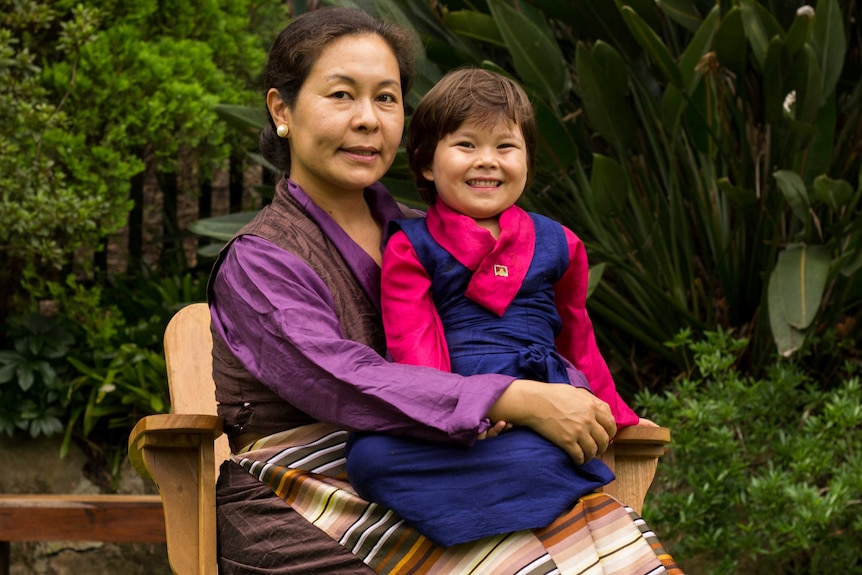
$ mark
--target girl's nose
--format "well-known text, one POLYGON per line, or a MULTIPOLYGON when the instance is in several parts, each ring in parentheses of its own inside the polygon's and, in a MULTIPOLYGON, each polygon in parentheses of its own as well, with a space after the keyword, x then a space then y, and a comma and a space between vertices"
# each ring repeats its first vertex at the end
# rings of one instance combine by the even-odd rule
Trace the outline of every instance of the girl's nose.
POLYGON ((487 152, 482 152, 477 155, 475 162, 475 166, 479 168, 492 168, 497 167, 497 160, 494 154, 487 152))

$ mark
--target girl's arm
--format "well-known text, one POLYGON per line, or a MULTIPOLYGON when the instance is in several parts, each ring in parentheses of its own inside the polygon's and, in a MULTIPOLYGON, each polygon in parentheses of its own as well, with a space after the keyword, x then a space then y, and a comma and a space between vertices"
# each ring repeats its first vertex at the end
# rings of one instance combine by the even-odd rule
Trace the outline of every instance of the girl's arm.
POLYGON ((404 232, 398 231, 390 238, 383 254, 381 284, 381 310, 388 351, 395 362, 413 365, 423 365, 451 372, 451 364, 443 326, 431 294, 431 278, 421 263, 412 245, 404 232))
POLYGON ((586 296, 588 281, 588 265, 586 251, 583 244, 575 234, 564 227, 569 249, 569 267, 561 279, 554 287, 556 303, 562 322, 563 327, 555 342, 559 352, 573 363, 587 378, 591 388, 597 397, 609 404, 617 426, 637 425, 639 418, 618 394, 612 377, 606 363, 598 349, 592 324, 586 309, 586 296))

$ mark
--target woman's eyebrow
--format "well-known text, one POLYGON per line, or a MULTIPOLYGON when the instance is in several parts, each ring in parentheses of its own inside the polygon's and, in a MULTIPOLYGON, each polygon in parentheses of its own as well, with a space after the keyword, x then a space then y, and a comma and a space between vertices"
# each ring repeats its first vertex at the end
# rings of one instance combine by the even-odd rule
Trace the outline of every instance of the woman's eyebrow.
MULTIPOLYGON (((360 82, 355 77, 348 75, 335 73, 327 76, 326 80, 329 82, 336 82, 340 81, 355 85, 360 82)), ((394 79, 386 79, 381 81, 376 84, 380 87, 389 86, 400 87, 400 80, 394 79)))

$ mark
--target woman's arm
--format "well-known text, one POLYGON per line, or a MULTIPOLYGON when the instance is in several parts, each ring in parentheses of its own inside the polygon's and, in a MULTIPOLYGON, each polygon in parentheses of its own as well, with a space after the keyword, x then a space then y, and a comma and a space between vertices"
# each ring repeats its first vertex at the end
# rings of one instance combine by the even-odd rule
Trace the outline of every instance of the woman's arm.
POLYGON ((234 240, 215 278, 211 306, 214 329, 250 373, 292 405, 315 418, 351 430, 375 430, 439 441, 454 441, 469 444, 488 428, 487 411, 513 379, 509 376, 493 375, 465 377, 428 368, 387 362, 368 346, 343 338, 327 286, 302 260, 262 239, 248 236, 234 240))
POLYGON ((599 398, 608 403, 617 425, 622 426, 636 425, 640 421, 638 417, 619 395, 607 365, 598 348, 592 324, 586 309, 586 296, 588 281, 588 265, 586 251, 583 244, 575 234, 564 227, 569 248, 570 261, 568 269, 560 280, 554 287, 556 304, 562 320, 562 329, 556 340, 558 351, 584 373, 588 380, 592 390, 599 398))
POLYGON ((514 425, 527 426, 564 450, 579 464, 603 453, 616 432, 616 425, 608 405, 587 390, 566 385, 553 385, 527 380, 515 380, 488 411, 492 421, 503 420, 514 425))

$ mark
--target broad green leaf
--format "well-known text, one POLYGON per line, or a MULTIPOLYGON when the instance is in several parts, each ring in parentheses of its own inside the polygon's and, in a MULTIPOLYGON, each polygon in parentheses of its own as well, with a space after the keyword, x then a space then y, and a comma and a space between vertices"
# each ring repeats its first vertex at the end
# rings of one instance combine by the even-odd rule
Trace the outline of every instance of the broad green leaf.
POLYGON ((240 229, 254 217, 259 212, 253 211, 246 211, 208 218, 206 218, 191 222, 188 227, 190 231, 198 235, 224 241, 230 240, 235 234, 240 229))
MULTIPOLYGON (((662 28, 662 20, 659 13, 656 9, 656 0, 625 0, 625 4, 629 6, 654 30, 659 34, 662 28)), ((622 4, 618 0, 617 5, 622 4)))
POLYGON ((663 125, 669 134, 674 137, 676 136, 680 120, 688 105, 688 101, 686 100, 682 91, 674 85, 669 83, 666 88, 661 102, 660 111, 663 125))
POLYGON ((777 278, 777 273, 774 269, 770 275, 768 283, 767 304, 771 330, 778 353, 784 357, 789 357, 798 350, 804 341, 805 334, 791 326, 784 316, 779 289, 779 282, 777 278))
POLYGON ((820 72, 820 92, 824 98, 832 94, 842 73, 846 48, 846 42, 843 19, 840 6, 838 0, 818 0, 816 8, 812 33, 812 42, 820 72))
POLYGON ((758 11, 751 0, 743 0, 741 7, 741 14, 744 31, 749 44, 758 67, 762 70, 765 62, 769 41, 769 37, 759 17, 758 11))
POLYGON ((713 45, 717 58, 721 64, 738 75, 742 73, 745 67, 748 44, 744 41, 746 32, 743 24, 741 8, 733 7, 724 15, 714 38, 713 45))
POLYGON ((600 39, 610 43, 630 57, 635 58, 640 50, 623 20, 618 7, 618 3, 607 0, 579 0, 575 2, 571 0, 532 0, 533 4, 540 9, 550 18, 558 20, 571 27, 576 38, 591 38, 600 39))
POLYGON ((824 246, 818 245, 793 244, 779 254, 774 272, 784 317, 792 327, 803 330, 809 327, 820 306, 827 281, 831 260, 829 252, 824 246))
POLYGON ((697 31, 701 24, 702 18, 695 6, 693 0, 656 0, 656 3, 662 11, 675 21, 692 32, 697 31))
POLYGON ((713 94, 708 91, 708 85, 704 82, 696 83, 696 88, 690 96, 688 104, 684 110, 683 116, 688 136, 692 144, 702 153, 710 158, 714 158, 717 150, 713 134, 719 121, 715 116, 717 112, 713 108, 714 103, 713 94))
POLYGON ((281 171, 265 159, 261 154, 254 152, 250 152, 246 154, 251 160, 269 170, 275 174, 280 174, 281 171))
POLYGON ((648 55, 662 72, 666 79, 680 88, 684 88, 683 77, 676 63, 664 43, 640 16, 628 6, 623 6, 621 12, 626 23, 635 38, 648 55))
MULTIPOLYGON (((838 271, 846 277, 851 277, 861 269, 862 269, 862 249, 857 248, 857 252, 848 254, 838 271)), ((857 245, 862 244, 859 238, 856 237, 857 245)))
POLYGON ((779 170, 773 173, 786 200, 797 218, 807 224, 810 220, 810 202, 804 182, 797 173, 787 170, 779 170))
POLYGON ((538 140, 538 150, 537 167, 550 171, 559 171, 564 172, 576 162, 578 149, 567 128, 557 113, 547 104, 543 100, 536 98, 533 103, 535 108, 538 140))
POLYGON ((833 161, 833 155, 837 125, 837 113, 836 94, 834 93, 827 98, 824 106, 818 111, 815 131, 812 138, 808 141, 806 149, 802 152, 804 159, 804 167, 803 172, 805 181, 810 182, 818 175, 826 173, 833 161))
POLYGON ((830 178, 825 175, 820 175, 814 179, 814 197, 818 200, 827 204, 830 208, 836 212, 848 204, 853 195, 853 190, 850 184, 843 180, 835 180, 830 178))
POLYGON ((494 20, 491 16, 474 10, 461 10, 445 13, 443 17, 443 22, 446 27, 460 36, 468 37, 502 47, 506 45, 494 20))
POLYGON ((810 45, 806 44, 798 54, 793 71, 792 84, 796 92, 796 102, 794 119, 799 122, 813 126, 817 119, 818 112, 823 104, 821 87, 822 88, 820 69, 816 55, 810 45))
POLYGON ((807 10, 798 11, 789 29, 785 38, 785 44, 791 56, 796 54, 801 47, 808 41, 810 32, 812 27, 812 14, 807 10))
POLYGON ((787 77, 790 73, 790 67, 789 56, 781 38, 774 37, 769 43, 763 69, 763 86, 766 116, 767 120, 770 124, 777 124, 783 117, 783 106, 790 88, 787 87, 789 82, 787 77))
POLYGON ((685 89, 688 94, 692 93, 698 80, 704 73, 701 67, 704 63, 704 57, 712 50, 713 42, 720 25, 720 8, 716 5, 698 27, 692 39, 686 47, 679 60, 679 68, 682 74, 685 89))
POLYGON ((522 81, 545 96, 549 102, 556 102, 570 87, 570 80, 560 48, 553 37, 546 34, 525 16, 506 4, 501 0, 489 0, 488 4, 492 15, 511 55, 514 67, 522 81))
POLYGON ((615 159, 598 154, 594 154, 590 183, 592 202, 599 216, 606 217, 619 214, 623 210, 628 194, 628 180, 624 169, 615 159))
POLYGON ((601 71, 607 89, 615 93, 627 95, 629 90, 628 81, 628 72, 625 61, 619 53, 608 43, 598 40, 593 46, 592 55, 597 65, 601 71))
POLYGON ((756 204, 757 200, 756 193, 752 190, 734 185, 725 177, 717 179, 718 188, 729 197, 734 202, 741 206, 748 206, 756 204))
POLYGON ((252 130, 256 131, 261 129, 267 124, 267 113, 263 106, 259 107, 254 107, 224 104, 219 104, 215 106, 215 110, 219 117, 226 121, 231 125, 239 129, 252 130))
POLYGON ((605 263, 600 263, 590 267, 588 274, 588 281, 586 297, 588 300, 601 281, 606 265, 605 263))
POLYGON ((636 124, 629 105, 624 94, 611 88, 619 81, 609 79, 594 59, 588 47, 581 43, 576 49, 576 69, 580 82, 580 94, 588 122, 617 149, 623 149, 631 137, 635 134, 636 124))

